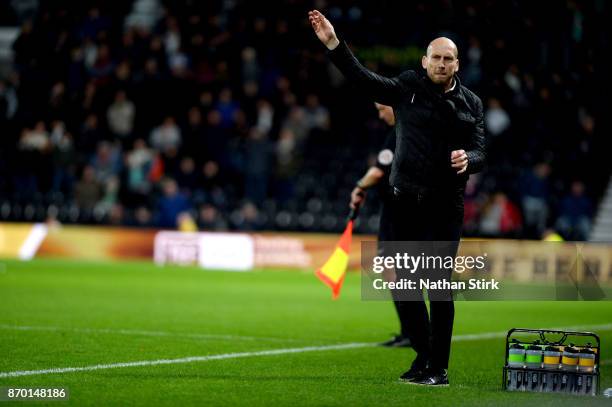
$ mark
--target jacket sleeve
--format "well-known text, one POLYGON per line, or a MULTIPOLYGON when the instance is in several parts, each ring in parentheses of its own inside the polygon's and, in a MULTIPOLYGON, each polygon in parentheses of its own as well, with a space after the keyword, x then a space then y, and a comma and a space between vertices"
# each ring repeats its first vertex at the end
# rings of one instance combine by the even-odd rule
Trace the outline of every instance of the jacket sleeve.
POLYGON ((466 152, 468 159, 468 165, 467 172, 470 174, 476 173, 482 171, 486 162, 486 144, 484 126, 484 120, 483 105, 481 100, 477 97, 476 102, 476 119, 475 128, 470 137, 469 148, 466 152))
POLYGON ((328 52, 329 58, 348 80, 353 82, 359 86, 361 90, 371 97, 377 102, 388 105, 395 105, 400 99, 402 94, 405 90, 407 83, 416 75, 410 75, 411 71, 406 72, 398 77, 388 78, 377 74, 364 67, 357 59, 343 40, 334 50, 328 52))

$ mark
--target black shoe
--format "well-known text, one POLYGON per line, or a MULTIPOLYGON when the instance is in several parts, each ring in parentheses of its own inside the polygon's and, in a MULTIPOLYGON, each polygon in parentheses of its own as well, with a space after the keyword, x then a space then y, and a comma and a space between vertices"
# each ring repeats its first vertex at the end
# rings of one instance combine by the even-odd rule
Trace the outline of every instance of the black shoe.
POLYGON ((380 346, 391 347, 411 347, 411 343, 410 339, 401 335, 397 335, 392 338, 391 339, 380 344, 380 346))
POLYGON ((443 369, 439 370, 435 370, 427 369, 421 376, 413 380, 409 381, 409 383, 418 385, 435 386, 448 386, 449 384, 448 376, 446 370, 443 369))
POLYGON ((425 371, 425 369, 421 367, 412 366, 409 370, 401 375, 399 380, 405 382, 409 382, 411 383, 415 381, 415 380, 419 380, 423 375, 425 371))
POLYGON ((408 382, 412 382, 415 380, 420 379, 427 370, 427 363, 422 360, 417 358, 413 362, 410 369, 406 372, 400 376, 400 381, 408 382))

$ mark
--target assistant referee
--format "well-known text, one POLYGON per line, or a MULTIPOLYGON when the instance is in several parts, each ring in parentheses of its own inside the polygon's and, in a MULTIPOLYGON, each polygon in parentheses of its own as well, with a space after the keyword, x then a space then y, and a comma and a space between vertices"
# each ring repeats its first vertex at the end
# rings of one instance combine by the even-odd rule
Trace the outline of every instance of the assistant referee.
MULTIPOLYGON (((458 51, 456 46, 449 38, 437 38, 430 43, 421 61, 427 75, 421 76, 411 69, 392 79, 373 73, 361 65, 344 42, 340 42, 331 23, 317 10, 309 12, 309 20, 318 38, 329 50, 328 55, 341 72, 363 92, 375 101, 392 106, 396 116, 397 144, 390 179, 393 190, 392 218, 393 230, 392 240, 417 242, 432 241, 454 242, 451 255, 455 256, 463 224, 463 197, 468 174, 481 171, 485 160, 485 146, 483 108, 480 98, 461 84, 456 74, 459 68, 458 51)), ((406 302, 410 319, 409 337, 417 356, 410 369, 400 377, 407 383, 435 386, 449 385, 447 373, 454 317, 454 306, 451 295, 432 295, 430 290, 430 315, 422 297, 406 302)))
MULTIPOLYGON (((393 239, 392 230, 391 207, 393 199, 393 194, 390 187, 389 180, 396 144, 395 115, 391 106, 375 103, 379 118, 392 128, 387 134, 381 149, 377 152, 375 165, 371 166, 363 176, 357 182, 351 193, 350 207, 357 210, 364 204, 367 192, 374 187, 380 200, 380 218, 377 237, 380 244, 380 256, 384 250, 385 242, 393 239)), ((411 347, 408 331, 409 317, 406 313, 404 302, 392 292, 394 305, 400 324, 400 333, 380 344, 381 346, 392 347, 411 347)))

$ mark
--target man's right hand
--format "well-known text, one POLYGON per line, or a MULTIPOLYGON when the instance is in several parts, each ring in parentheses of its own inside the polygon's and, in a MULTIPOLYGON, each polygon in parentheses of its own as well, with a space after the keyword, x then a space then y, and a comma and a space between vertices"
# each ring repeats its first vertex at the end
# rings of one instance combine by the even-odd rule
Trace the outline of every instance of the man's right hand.
POLYGON ((350 205, 349 205, 351 209, 356 209, 360 208, 364 201, 365 200, 366 192, 365 190, 357 186, 356 186, 351 193, 351 198, 350 205))
POLYGON ((324 45, 330 50, 335 49, 339 44, 339 40, 335 33, 333 26, 327 18, 317 10, 313 10, 308 13, 310 22, 313 29, 317 36, 324 45))

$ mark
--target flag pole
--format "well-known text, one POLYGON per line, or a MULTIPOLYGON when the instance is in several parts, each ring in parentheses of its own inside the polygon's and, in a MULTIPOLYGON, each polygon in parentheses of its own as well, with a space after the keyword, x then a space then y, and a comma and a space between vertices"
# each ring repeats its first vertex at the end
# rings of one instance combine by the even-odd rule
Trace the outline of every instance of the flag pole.
POLYGON ((347 219, 347 225, 339 241, 336 245, 335 250, 323 266, 316 270, 315 275, 324 283, 332 289, 332 298, 337 299, 340 293, 348 265, 350 248, 352 238, 353 226, 354 220, 358 217, 359 208, 352 208, 347 219))

